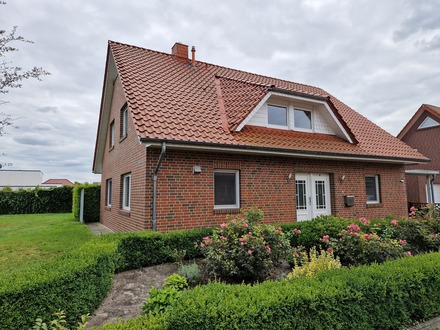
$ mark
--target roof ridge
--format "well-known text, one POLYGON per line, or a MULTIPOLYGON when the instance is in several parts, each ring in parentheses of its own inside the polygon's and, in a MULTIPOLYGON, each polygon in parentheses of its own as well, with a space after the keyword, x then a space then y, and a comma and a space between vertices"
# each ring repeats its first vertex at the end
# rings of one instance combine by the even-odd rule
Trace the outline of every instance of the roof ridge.
MULTIPOLYGON (((319 90, 321 93, 328 94, 326 91, 319 87, 315 86, 284 79, 273 77, 239 69, 224 66, 210 63, 205 61, 195 60, 202 65, 207 65, 216 68, 222 69, 231 70, 237 73, 241 73, 249 75, 256 76, 262 78, 290 84, 295 84, 300 86, 304 86, 306 88, 311 88, 319 90)), ((172 54, 143 47, 115 41, 111 40, 108 40, 108 43, 117 44, 129 47, 147 51, 158 54, 165 55, 169 57, 175 57, 172 54)), ((225 78, 240 81, 239 79, 234 78, 225 76, 225 78)), ((266 86, 266 84, 260 84, 261 86, 266 86)), ((307 92, 306 92, 308 94, 312 94, 307 92)), ((272 85, 267 84, 268 86, 272 85)))
POLYGON ((215 74, 217 75, 214 76, 219 79, 225 79, 243 83, 259 86, 270 88, 275 86, 272 84, 266 84, 254 81, 240 79, 228 76, 215 74))

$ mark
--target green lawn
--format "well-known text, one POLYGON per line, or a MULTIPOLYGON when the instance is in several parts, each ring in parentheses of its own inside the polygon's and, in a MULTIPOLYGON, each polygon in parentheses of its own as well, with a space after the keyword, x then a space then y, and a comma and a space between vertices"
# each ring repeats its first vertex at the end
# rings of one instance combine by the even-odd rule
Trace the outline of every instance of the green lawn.
POLYGON ((0 215, 0 277, 3 273, 19 270, 45 262, 70 250, 82 245, 93 237, 93 235, 86 226, 74 220, 71 214, 25 214, 23 215, 0 215))

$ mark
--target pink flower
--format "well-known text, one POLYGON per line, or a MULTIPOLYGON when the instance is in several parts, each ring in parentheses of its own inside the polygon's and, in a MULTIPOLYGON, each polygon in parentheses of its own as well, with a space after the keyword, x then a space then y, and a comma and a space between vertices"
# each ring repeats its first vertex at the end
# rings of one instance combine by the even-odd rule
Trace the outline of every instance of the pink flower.
POLYGON ((301 231, 299 229, 295 228, 294 228, 293 232, 296 234, 299 234, 297 235, 301 234, 301 231))
POLYGON ((252 232, 247 232, 249 233, 247 234, 251 236, 252 234, 252 232))
POLYGON ((277 230, 275 230, 275 235, 278 235, 279 233, 279 231, 277 230))
POLYGON ((253 251, 249 250, 247 251, 248 255, 251 255, 253 253, 251 252, 253 251))
POLYGON ((366 241, 369 241, 371 239, 372 235, 370 234, 364 234, 363 237, 366 241))
POLYGON ((405 253, 409 256, 412 256, 412 253, 409 251, 408 251, 405 253))
POLYGON ((412 212, 416 211, 416 209, 413 205, 410 209, 410 212, 412 212))
POLYGON ((269 252, 267 253, 271 253, 271 249, 269 245, 267 245, 265 246, 267 251, 269 252))
POLYGON ((296 252, 295 251, 294 255, 297 259, 299 256, 300 255, 296 252))
POLYGON ((399 244, 402 245, 404 245, 406 242, 406 240, 399 240, 399 244))
POLYGON ((322 241, 325 243, 329 243, 329 237, 330 239, 329 235, 325 235, 321 238, 321 242, 322 241))
POLYGON ((327 252, 332 253, 333 252, 333 248, 329 247, 327 250, 327 252))
MULTIPOLYGON (((347 235, 347 231, 344 229, 343 231, 342 229, 342 234, 345 235, 347 235)), ((342 239, 341 238, 341 240, 342 240, 342 239)))
POLYGON ((370 224, 370 223, 365 217, 361 217, 360 219, 359 217, 359 221, 366 225, 370 224))
POLYGON ((243 222, 243 226, 246 228, 248 228, 249 227, 247 223, 245 222, 243 222))
POLYGON ((360 227, 358 225, 351 223, 353 224, 350 224, 347 228, 352 232, 357 232, 361 231, 360 227))
POLYGON ((239 243, 242 245, 240 246, 244 246, 244 242, 239 243))
POLYGON ((411 216, 415 216, 416 214, 413 210, 410 214, 411 216))
POLYGON ((202 241, 202 243, 200 243, 200 245, 203 249, 205 246, 205 245, 202 241))
POLYGON ((342 241, 344 239, 340 238, 339 237, 339 241, 342 241))
POLYGON ((389 223, 394 227, 397 227, 398 225, 398 221, 397 220, 393 220, 389 223))
POLYGON ((220 240, 226 241, 228 239, 226 237, 222 236, 220 236, 220 240))
POLYGON ((219 226, 223 229, 225 229, 227 227, 226 223, 223 223, 219 226))
POLYGON ((280 227, 278 227, 278 231, 282 231, 282 228, 280 227))

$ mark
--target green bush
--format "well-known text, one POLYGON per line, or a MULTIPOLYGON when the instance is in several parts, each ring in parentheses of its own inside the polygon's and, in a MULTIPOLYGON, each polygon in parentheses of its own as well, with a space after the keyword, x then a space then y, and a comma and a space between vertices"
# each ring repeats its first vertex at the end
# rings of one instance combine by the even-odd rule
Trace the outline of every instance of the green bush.
POLYGON ((118 271, 133 269, 155 265, 162 263, 175 261, 176 251, 186 251, 185 258, 190 259, 202 256, 200 248, 196 243, 203 237, 211 234, 213 229, 195 229, 197 230, 179 231, 174 231, 166 233, 153 232, 149 231, 140 232, 125 234, 120 234, 120 241, 117 252, 120 257, 120 262, 117 268, 118 271))
POLYGON ((44 189, 38 187, 34 189, 27 190, 7 191, 0 191, 0 214, 25 214, 48 213, 63 213, 70 212, 72 207, 72 187, 64 186, 63 187, 44 189))
POLYGON ((304 276, 315 276, 316 274, 325 270, 341 268, 341 264, 338 257, 334 258, 333 251, 327 251, 321 250, 319 253, 316 249, 316 247, 312 247, 308 253, 304 251, 298 258, 301 262, 297 262, 295 257, 294 262, 295 268, 287 275, 287 279, 293 279, 297 277, 304 276))
POLYGON ((177 274, 172 275, 167 277, 163 286, 161 289, 152 288, 149 293, 149 299, 148 297, 142 307, 143 312, 149 314, 156 316, 164 313, 178 298, 184 289, 188 288, 187 282, 185 278, 177 274))
POLYGON ((191 285, 195 285, 198 284, 201 278, 201 274, 199 266, 194 262, 194 263, 183 265, 185 264, 180 265, 177 271, 178 274, 186 278, 187 282, 191 285))
POLYGON ((96 184, 90 184, 86 183, 84 184, 76 184, 73 190, 72 212, 75 219, 78 220, 80 219, 80 202, 81 190, 85 189, 84 190, 84 201, 83 218, 85 222, 94 222, 99 221, 100 217, 100 196, 101 186, 96 184))
POLYGON ((116 244, 105 242, 97 238, 90 242, 62 257, 48 262, 37 267, 29 267, 27 270, 15 273, 12 272, 0 278, 0 323, 4 329, 26 329, 31 327, 37 318, 51 320, 53 311, 62 310, 66 312, 68 324, 77 324, 80 315, 86 314, 96 309, 105 297, 111 287, 114 271, 114 264, 116 244))
POLYGON ((333 237, 340 235, 340 231, 348 226, 351 222, 351 220, 327 215, 323 216, 320 216, 312 220, 288 224, 280 224, 280 226, 286 233, 292 233, 289 237, 291 246, 302 246, 309 251, 314 246, 323 246, 321 239, 324 235, 329 235, 333 237), (301 235, 294 234, 293 231, 295 228, 301 232, 301 235))
POLYGON ((397 329, 410 322, 429 318, 440 312, 440 253, 434 253, 391 261, 380 265, 364 266, 349 269, 345 268, 318 273, 315 277, 305 277, 277 282, 268 281, 257 285, 231 285, 216 283, 200 287, 184 292, 165 315, 170 329, 349 329, 397 329))
POLYGON ((220 277, 224 279, 241 280, 258 280, 266 278, 270 273, 274 266, 276 266, 288 251, 289 243, 281 228, 277 229, 273 225, 258 224, 262 219, 263 215, 262 211, 251 209, 246 211, 242 211, 241 215, 229 218, 228 222, 221 225, 219 229, 214 229, 213 234, 204 238, 200 245, 206 257, 205 261, 208 272, 215 277, 220 277))
POLYGON ((125 320, 119 319, 117 322, 104 324, 103 326, 95 328, 91 328, 91 330, 163 330, 167 329, 166 323, 164 318, 162 315, 156 316, 149 314, 147 315, 139 316, 134 319, 125 320))

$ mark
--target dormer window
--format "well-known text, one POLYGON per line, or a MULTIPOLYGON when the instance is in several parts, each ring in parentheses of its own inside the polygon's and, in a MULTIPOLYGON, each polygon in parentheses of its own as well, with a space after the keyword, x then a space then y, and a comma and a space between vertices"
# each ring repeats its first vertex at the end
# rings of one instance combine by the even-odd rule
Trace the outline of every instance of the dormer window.
POLYGON ((312 115, 311 111, 296 109, 294 109, 294 127, 300 129, 308 130, 312 130, 312 115))
POLYGON ((287 127, 287 107, 272 105, 268 104, 268 124, 271 125, 287 127))

